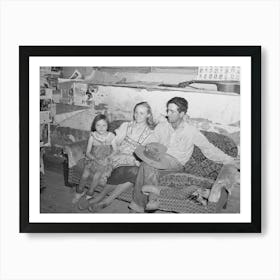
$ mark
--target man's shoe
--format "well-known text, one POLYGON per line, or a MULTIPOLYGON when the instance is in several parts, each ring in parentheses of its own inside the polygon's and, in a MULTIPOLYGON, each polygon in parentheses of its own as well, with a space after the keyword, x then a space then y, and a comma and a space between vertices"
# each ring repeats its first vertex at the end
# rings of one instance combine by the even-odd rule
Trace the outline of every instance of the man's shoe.
POLYGON ((137 213, 144 213, 144 207, 142 207, 138 205, 133 201, 128 205, 129 209, 130 209, 136 212, 137 213))
POLYGON ((145 210, 150 211, 156 210, 158 209, 160 204, 159 197, 153 195, 152 198, 150 195, 149 201, 146 206, 145 210))

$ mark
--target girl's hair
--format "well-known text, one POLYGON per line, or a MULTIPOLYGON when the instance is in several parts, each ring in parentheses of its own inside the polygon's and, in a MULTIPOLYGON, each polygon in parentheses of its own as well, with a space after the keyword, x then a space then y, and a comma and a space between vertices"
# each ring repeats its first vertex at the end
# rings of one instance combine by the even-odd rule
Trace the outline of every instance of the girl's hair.
POLYGON ((96 131, 96 123, 101 120, 103 120, 107 123, 108 127, 109 130, 109 122, 107 116, 103 114, 98 114, 94 119, 91 126, 91 130, 92 132, 96 131))
POLYGON ((133 119, 135 119, 134 116, 136 109, 138 106, 142 106, 146 108, 149 115, 146 120, 147 125, 152 129, 154 129, 155 125, 153 118, 151 106, 147 103, 149 102, 141 102, 136 104, 133 110, 133 119))

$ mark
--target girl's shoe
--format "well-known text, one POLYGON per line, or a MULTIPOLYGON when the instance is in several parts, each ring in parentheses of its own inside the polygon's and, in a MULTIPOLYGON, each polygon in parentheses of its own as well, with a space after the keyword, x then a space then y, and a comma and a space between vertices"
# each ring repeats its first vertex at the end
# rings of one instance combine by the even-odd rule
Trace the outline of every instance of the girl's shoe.
POLYGON ((83 195, 84 197, 85 192, 79 193, 76 192, 73 199, 72 198, 72 203, 75 204, 80 200, 83 195))
POLYGON ((88 211, 94 213, 98 212, 103 209, 107 207, 108 205, 105 203, 98 203, 96 204, 90 204, 89 208, 88 206, 88 211))
POLYGON ((78 209, 81 210, 86 210, 89 206, 90 205, 89 202, 89 198, 85 195, 81 197, 78 202, 78 209))

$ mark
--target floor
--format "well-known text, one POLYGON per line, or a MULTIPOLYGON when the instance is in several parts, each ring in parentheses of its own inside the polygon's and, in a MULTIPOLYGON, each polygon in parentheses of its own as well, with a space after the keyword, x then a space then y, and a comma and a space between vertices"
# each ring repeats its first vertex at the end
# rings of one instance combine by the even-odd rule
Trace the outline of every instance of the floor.
MULTIPOLYGON (((86 210, 82 210, 78 209, 77 205, 72 203, 72 200, 74 196, 74 188, 66 186, 64 182, 63 167, 61 162, 49 159, 45 163, 45 180, 44 184, 45 188, 41 191, 40 209, 41 213, 91 213, 86 210)), ((114 200, 111 205, 104 209, 100 210, 100 213, 129 213, 128 203, 123 201, 118 200, 114 200)))

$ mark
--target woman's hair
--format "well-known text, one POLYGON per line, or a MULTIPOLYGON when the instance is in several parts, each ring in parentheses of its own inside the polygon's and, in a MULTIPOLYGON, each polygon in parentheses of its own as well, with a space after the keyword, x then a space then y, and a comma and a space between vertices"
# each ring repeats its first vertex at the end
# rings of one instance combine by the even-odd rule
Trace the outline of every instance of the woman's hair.
POLYGON ((171 99, 167 102, 167 108, 169 104, 173 104, 177 105, 178 109, 179 114, 180 113, 182 112, 187 113, 188 107, 188 101, 186 99, 179 97, 175 97, 171 99))
POLYGON ((96 131, 96 123, 101 120, 104 120, 107 124, 109 129, 109 122, 107 116, 103 114, 98 114, 94 119, 91 126, 91 130, 92 132, 96 131))
POLYGON ((140 106, 142 106, 146 108, 149 115, 146 120, 147 125, 152 129, 156 126, 155 125, 153 118, 151 106, 147 103, 149 102, 141 102, 136 104, 133 110, 133 118, 134 120, 134 115, 137 107, 140 106))

